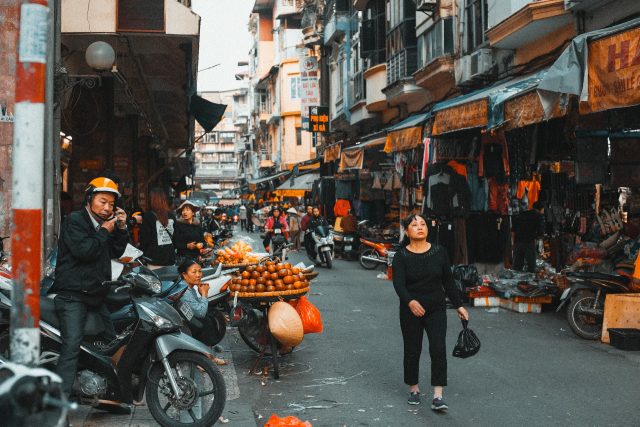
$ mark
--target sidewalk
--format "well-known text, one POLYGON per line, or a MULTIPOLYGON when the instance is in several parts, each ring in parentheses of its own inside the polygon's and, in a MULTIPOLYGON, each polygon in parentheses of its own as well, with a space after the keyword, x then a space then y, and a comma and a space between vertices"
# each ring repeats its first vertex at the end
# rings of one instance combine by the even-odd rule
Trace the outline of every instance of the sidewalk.
MULTIPOLYGON (((227 398, 222 417, 224 421, 220 421, 215 425, 225 425, 237 427, 257 427, 250 402, 240 399, 236 370, 231 349, 233 345, 232 340, 233 335, 228 329, 227 334, 221 344, 226 351, 220 354, 228 364, 220 367, 224 377, 227 390, 227 398)), ((119 415, 97 410, 89 406, 82 406, 69 417, 73 427, 153 427, 158 426, 146 405, 146 401, 140 406, 133 407, 131 415, 119 415)))

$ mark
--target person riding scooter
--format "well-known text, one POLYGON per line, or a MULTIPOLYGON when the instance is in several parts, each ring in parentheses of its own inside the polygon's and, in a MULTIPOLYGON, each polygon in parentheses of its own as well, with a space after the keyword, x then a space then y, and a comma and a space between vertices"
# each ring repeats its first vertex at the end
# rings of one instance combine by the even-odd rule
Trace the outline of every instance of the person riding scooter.
POLYGON ((280 232, 284 234, 286 240, 288 241, 288 226, 285 218, 278 207, 275 207, 271 212, 271 213, 265 224, 265 229, 266 235, 263 244, 267 252, 270 252, 270 245, 272 236, 276 231, 274 230, 280 230, 280 232))
POLYGON ((309 220, 306 225, 304 242, 307 252, 312 259, 315 259, 316 255, 315 250, 315 243, 312 238, 311 234, 317 227, 322 226, 328 227, 329 225, 326 219, 321 216, 319 207, 313 207, 312 212, 312 216, 309 220))

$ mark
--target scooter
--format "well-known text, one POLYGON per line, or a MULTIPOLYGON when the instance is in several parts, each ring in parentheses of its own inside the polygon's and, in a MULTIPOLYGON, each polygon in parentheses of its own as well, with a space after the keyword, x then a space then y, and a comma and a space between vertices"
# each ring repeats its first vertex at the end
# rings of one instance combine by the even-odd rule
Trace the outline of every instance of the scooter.
MULTIPOLYGON (((167 303, 156 297, 130 297, 136 317, 135 321, 117 336, 116 343, 105 348, 98 348, 92 344, 104 331, 102 320, 96 312, 89 312, 85 326, 85 339, 80 351, 76 384, 74 388, 83 403, 98 407, 108 404, 123 404, 130 405, 146 396, 147 405, 154 419, 162 426, 174 426, 177 422, 192 426, 210 426, 217 421, 225 405, 226 391, 224 380, 216 365, 210 358, 214 357, 209 347, 180 331, 184 324, 179 314, 167 303)), ((59 323, 52 298, 41 298, 41 366, 48 367, 57 362, 62 342, 59 323)), ((102 286, 115 287, 115 294, 128 289, 134 296, 141 282, 134 279, 131 273, 123 276, 122 280, 104 282, 102 286)), ((11 301, 0 281, 0 311, 10 310, 11 301)), ((0 352, 8 350, 9 335, 7 330, 0 335, 0 352)))
POLYGON ((377 241, 370 239, 360 238, 360 242, 362 243, 362 249, 359 258, 360 265, 367 270, 372 270, 382 265, 387 266, 389 262, 389 250, 396 250, 400 246, 390 241, 377 241))
POLYGON ((56 426, 61 427, 65 424, 68 411, 77 409, 78 405, 67 401, 62 389, 62 381, 60 377, 51 371, 41 368, 32 368, 10 362, 0 358, 0 412, 3 418, 3 425, 7 427, 37 426, 56 426))
POLYGON ((314 229, 309 231, 316 254, 312 254, 307 246, 307 255, 311 261, 319 265, 324 264, 330 269, 332 268, 332 263, 334 256, 334 244, 331 229, 327 226, 319 226, 314 229))
POLYGON ((607 294, 622 293, 634 293, 630 277, 594 272, 564 272, 565 276, 572 282, 571 286, 564 291, 560 298, 561 302, 557 308, 559 312, 567 303, 567 320, 572 331, 581 338, 593 340, 600 339, 604 314, 604 302, 607 294))
POLYGON ((270 250, 269 252, 271 257, 276 257, 284 262, 288 257, 288 253, 293 244, 287 242, 286 237, 281 229, 277 228, 272 231, 271 243, 269 248, 270 250))

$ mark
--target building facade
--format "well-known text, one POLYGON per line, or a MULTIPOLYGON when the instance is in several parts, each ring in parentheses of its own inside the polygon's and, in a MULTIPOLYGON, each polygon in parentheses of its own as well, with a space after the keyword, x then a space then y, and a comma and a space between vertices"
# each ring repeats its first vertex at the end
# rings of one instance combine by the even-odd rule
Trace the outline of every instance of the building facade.
POLYGON ((223 118, 211 132, 206 133, 199 124, 196 124, 196 141, 194 149, 195 171, 195 185, 197 189, 223 194, 238 194, 246 178, 247 169, 244 160, 247 149, 248 101, 248 91, 245 87, 226 91, 210 92, 204 92, 199 95, 210 102, 227 105, 223 118))
POLYGON ((281 171, 291 169, 298 163, 306 161, 315 157, 315 151, 310 133, 303 130, 302 104, 303 90, 300 73, 300 59, 310 55, 310 51, 304 48, 302 29, 302 10, 303 2, 299 0, 256 0, 249 22, 249 28, 254 40, 249 55, 249 101, 250 111, 249 130, 252 158, 258 169, 251 176, 255 179, 281 171))

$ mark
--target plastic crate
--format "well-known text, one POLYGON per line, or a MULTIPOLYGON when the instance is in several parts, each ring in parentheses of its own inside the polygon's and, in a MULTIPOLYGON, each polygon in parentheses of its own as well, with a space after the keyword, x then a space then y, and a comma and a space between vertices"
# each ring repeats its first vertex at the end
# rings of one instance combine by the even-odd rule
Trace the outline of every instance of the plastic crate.
POLYGON ((621 350, 634 351, 640 351, 640 329, 630 328, 608 328, 609 335, 611 344, 616 348, 621 350))

